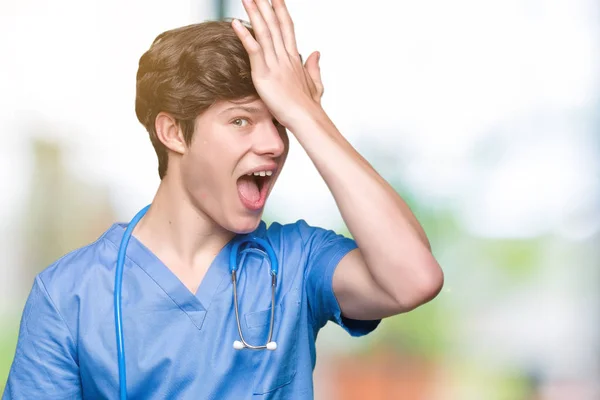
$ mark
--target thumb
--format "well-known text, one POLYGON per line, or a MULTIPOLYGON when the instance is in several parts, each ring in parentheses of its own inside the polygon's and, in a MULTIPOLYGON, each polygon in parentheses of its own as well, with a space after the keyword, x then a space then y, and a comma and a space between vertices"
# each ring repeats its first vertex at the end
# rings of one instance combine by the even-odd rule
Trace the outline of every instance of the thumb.
POLYGON ((321 96, 323 95, 324 89, 321 78, 320 65, 319 66, 320 53, 317 51, 311 54, 307 59, 304 66, 309 76, 313 82, 316 90, 315 96, 317 99, 315 100, 320 100, 321 96))

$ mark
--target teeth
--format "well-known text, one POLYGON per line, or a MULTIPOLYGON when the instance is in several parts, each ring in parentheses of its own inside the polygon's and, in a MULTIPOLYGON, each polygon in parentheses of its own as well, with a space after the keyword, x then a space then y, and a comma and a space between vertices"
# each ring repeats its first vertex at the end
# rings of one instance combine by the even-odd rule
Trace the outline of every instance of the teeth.
POLYGON ((264 177, 265 176, 272 176, 273 172, 274 171, 258 171, 256 172, 247 174, 248 176, 252 176, 251 175, 264 177))

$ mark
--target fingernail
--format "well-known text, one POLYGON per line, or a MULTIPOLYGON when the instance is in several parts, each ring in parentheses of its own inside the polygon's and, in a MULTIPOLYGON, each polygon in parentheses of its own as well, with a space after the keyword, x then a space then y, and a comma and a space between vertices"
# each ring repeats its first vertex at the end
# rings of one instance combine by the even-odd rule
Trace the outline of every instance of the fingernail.
POLYGON ((317 52, 317 61, 320 61, 320 56, 321 56, 320 52, 317 52))

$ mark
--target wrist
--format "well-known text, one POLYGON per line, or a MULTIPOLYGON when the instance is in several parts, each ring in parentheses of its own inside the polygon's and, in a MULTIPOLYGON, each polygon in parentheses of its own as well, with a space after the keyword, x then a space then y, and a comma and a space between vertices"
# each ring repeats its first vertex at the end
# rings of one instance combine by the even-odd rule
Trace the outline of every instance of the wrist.
POLYGON ((325 121, 329 121, 328 117, 321 105, 311 100, 298 107, 287 116, 284 124, 289 131, 296 136, 302 135, 304 131, 314 131, 315 126, 321 126, 325 121))

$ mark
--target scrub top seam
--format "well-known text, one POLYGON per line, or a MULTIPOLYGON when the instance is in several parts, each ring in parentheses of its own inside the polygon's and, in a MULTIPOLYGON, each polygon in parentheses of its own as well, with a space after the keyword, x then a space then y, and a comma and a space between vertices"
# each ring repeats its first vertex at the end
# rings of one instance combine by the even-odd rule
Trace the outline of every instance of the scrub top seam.
MULTIPOLYGON (((215 293, 225 284, 226 284, 231 281, 231 275, 223 274, 223 275, 218 283, 215 288, 215 293)), ((213 293, 208 300, 208 304, 205 304, 201 301, 198 299, 199 302, 205 310, 204 311, 208 313, 213 302, 215 297, 215 294, 213 293)), ((196 294, 192 294, 196 297, 197 298, 196 294)), ((201 282, 200 287, 202 284, 201 282)))
MULTIPOLYGON (((53 300, 48 291, 45 284, 39 275, 37 278, 39 282, 44 295, 49 301, 52 306, 52 307, 56 312, 57 314, 69 333, 70 340, 74 343, 75 341, 74 336, 66 321, 60 312, 60 311, 53 300)), ((78 360, 73 358, 73 362, 74 360, 78 365, 78 360)))
MULTIPOLYGON (((175 305, 191 319, 193 320, 187 311, 181 307, 181 306, 163 287, 159 282, 155 279, 143 268, 136 262, 127 255, 125 255, 125 258, 135 265, 149 277, 167 296, 175 305)), ((110 240, 107 240, 110 244, 118 250, 118 246, 110 240)), ((206 312, 208 310, 197 310, 206 312)))
MULTIPOLYGON (((98 238, 94 241, 84 246, 77 249, 75 249, 65 254, 52 263, 50 266, 54 265, 58 266, 64 259, 76 253, 79 253, 84 251, 92 247, 102 241, 105 237, 107 233, 108 232, 105 232, 98 238)), ((39 273, 38 276, 40 275, 39 273)))
POLYGON ((341 314, 341 308, 333 287, 333 277, 337 268, 342 260, 344 258, 351 252, 357 249, 356 245, 352 247, 348 246, 349 247, 343 247, 334 253, 334 255, 324 268, 324 275, 323 279, 325 280, 327 286, 326 289, 328 293, 325 293, 331 297, 327 300, 332 300, 336 303, 334 305, 336 309, 335 311, 340 311, 341 314))
MULTIPOLYGON (((271 247, 275 253, 278 262, 280 266, 290 265, 285 262, 284 254, 285 252, 282 245, 278 245, 279 252, 275 252, 275 248, 271 239, 265 235, 264 239, 266 239, 268 243, 271 247)), ((292 282, 296 282, 297 274, 304 274, 301 262, 304 258, 305 251, 305 247, 303 244, 301 252, 301 256, 296 263, 296 270, 294 275, 291 280, 292 282)), ((283 305, 286 297, 294 288, 294 284, 288 286, 285 292, 279 291, 279 298, 276 306, 283 305)), ((284 285, 277 282, 277 289, 283 289, 284 285)), ((304 291, 304 283, 302 286, 302 291, 304 291)), ((289 273, 289 270, 286 270, 286 273, 289 273)), ((279 276, 276 277, 279 279, 279 276)), ((289 281, 289 277, 287 280, 289 281)))
MULTIPOLYGON (((304 262, 304 265, 300 265, 301 260, 306 260, 306 256, 307 252, 306 247, 308 241, 302 233, 302 230, 296 225, 295 229, 297 230, 298 234, 301 239, 301 256, 298 263, 300 268, 304 269, 303 270, 304 277, 302 286, 303 296, 306 295, 307 315, 307 321, 314 332, 317 325, 313 314, 315 311, 311 305, 309 301, 309 297, 307 291, 308 278, 307 273, 306 262, 304 262)), ((315 334, 315 340, 316 338, 316 332, 315 334)))

